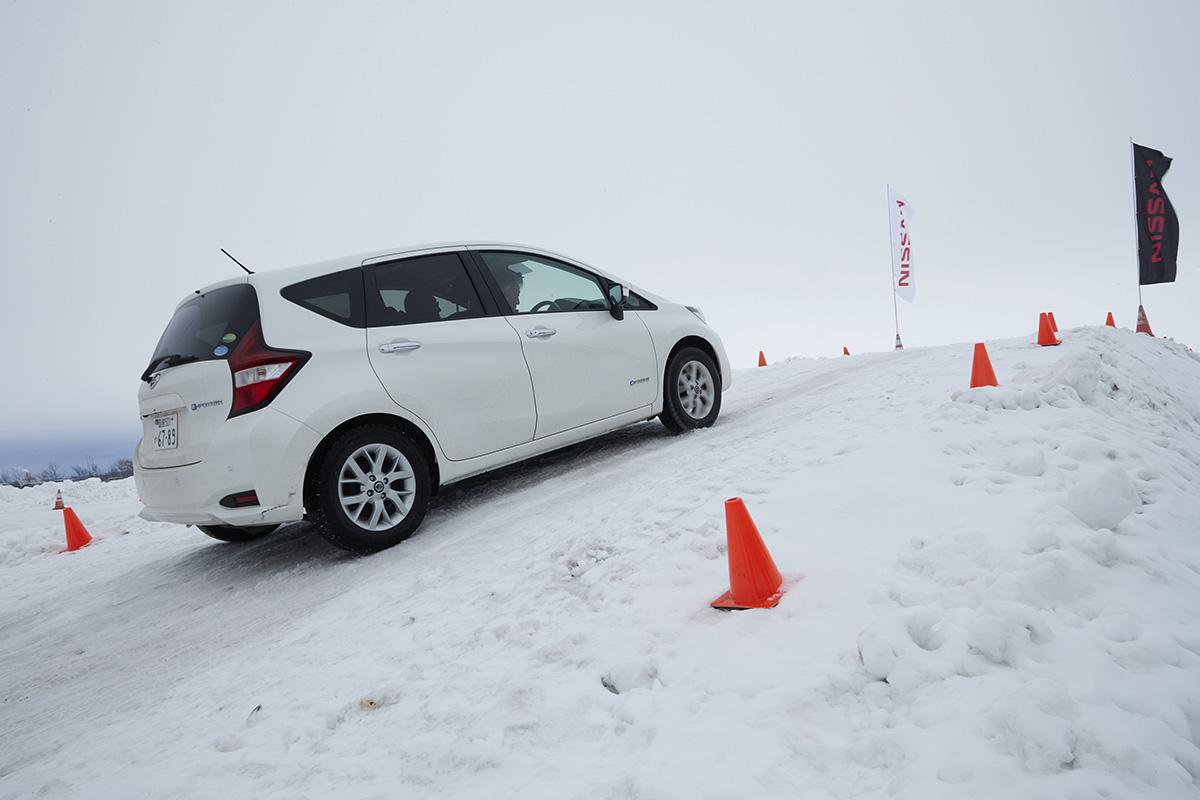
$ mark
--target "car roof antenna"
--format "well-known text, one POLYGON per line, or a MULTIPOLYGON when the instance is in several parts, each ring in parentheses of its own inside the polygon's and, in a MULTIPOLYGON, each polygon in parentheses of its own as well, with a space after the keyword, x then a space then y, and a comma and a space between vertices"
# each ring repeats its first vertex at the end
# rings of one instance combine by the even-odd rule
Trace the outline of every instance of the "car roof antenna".
POLYGON ((221 252, 225 255, 240 267, 248 274, 251 275, 255 273, 248 268, 234 257, 227 251, 223 248, 220 248, 221 252))

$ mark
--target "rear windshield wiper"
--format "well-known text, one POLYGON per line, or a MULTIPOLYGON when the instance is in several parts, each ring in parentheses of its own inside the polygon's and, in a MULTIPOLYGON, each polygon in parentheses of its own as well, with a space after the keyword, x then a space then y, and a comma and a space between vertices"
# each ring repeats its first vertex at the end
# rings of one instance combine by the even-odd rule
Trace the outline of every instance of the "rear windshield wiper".
POLYGON ((149 383, 152 374, 160 369, 191 362, 199 360, 199 356, 193 355, 169 354, 153 359, 141 376, 142 381, 149 383))

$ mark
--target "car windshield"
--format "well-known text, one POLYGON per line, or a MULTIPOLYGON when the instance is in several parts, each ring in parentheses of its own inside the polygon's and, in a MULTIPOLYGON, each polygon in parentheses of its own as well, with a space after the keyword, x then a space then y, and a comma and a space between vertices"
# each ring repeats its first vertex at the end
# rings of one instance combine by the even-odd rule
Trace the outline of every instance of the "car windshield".
POLYGON ((162 335, 148 365, 152 369, 158 362, 169 363, 224 358, 236 343, 258 319, 257 299, 253 287, 243 283, 219 288, 197 295, 180 306, 175 312, 162 335))

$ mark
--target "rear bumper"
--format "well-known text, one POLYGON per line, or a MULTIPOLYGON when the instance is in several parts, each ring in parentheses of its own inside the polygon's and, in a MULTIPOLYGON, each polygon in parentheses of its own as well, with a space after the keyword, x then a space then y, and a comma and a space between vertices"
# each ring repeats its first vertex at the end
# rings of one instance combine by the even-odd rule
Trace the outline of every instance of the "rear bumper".
POLYGON ((226 421, 208 447, 203 462, 183 466, 152 469, 143 468, 135 456, 134 477, 139 497, 145 507, 140 514, 143 519, 193 525, 258 525, 294 521, 303 518, 303 482, 308 460, 322 437, 314 430, 283 413, 267 408, 226 421), (256 490, 260 505, 246 508, 226 508, 219 503, 228 494, 256 490))

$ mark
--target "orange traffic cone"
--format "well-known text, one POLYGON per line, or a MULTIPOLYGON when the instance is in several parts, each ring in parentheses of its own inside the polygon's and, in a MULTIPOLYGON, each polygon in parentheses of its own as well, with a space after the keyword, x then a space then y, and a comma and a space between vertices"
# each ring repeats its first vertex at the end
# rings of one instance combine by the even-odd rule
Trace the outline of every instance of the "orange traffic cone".
POLYGON ((64 510, 64 505, 61 490, 56 492, 56 497, 54 505, 52 510, 64 510))
POLYGON ((1039 323, 1039 328, 1037 344, 1040 346, 1052 346, 1062 344, 1056 337, 1050 323, 1048 314, 1044 312, 1040 314, 1039 323))
POLYGON ((895 350, 899 351, 904 349, 903 346, 900 335, 897 332, 895 342, 895 350))
POLYGON ((997 386, 998 383, 984 343, 975 343, 970 388, 975 388, 985 386, 997 386))
POLYGON ((1136 332, 1140 333, 1144 333, 1153 337, 1154 335, 1149 325, 1147 317, 1143 306, 1139 304, 1138 311, 1138 315, 1136 328, 1136 332))
POLYGON ((712 602, 710 606, 720 609, 770 608, 777 605, 783 593, 781 576, 763 542, 741 498, 733 498, 725 501, 730 581, 730 590, 712 602))
POLYGON ((62 552, 72 552, 80 549, 88 545, 93 540, 86 528, 69 506, 63 509, 67 546, 62 552))
POLYGON ((849 356, 850 354, 847 347, 843 346, 843 356, 849 356))
POLYGON ((1109 327, 1116 327, 1114 318, 1111 311, 1107 313, 1105 325, 1109 327))
POLYGON ((1049 311, 1047 315, 1053 332, 1057 333, 1059 329, 1058 328, 1053 312, 1049 311))
POLYGON ((758 358, 758 367, 763 367, 767 366, 767 362, 763 351, 760 350, 758 358))

